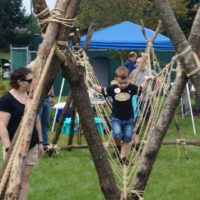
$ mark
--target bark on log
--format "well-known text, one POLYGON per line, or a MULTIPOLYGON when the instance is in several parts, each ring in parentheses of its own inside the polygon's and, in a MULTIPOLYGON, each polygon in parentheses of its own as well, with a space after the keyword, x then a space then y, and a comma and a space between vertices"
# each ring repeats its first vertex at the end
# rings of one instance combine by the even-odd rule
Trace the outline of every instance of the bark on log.
MULTIPOLYGON (((60 116, 57 128, 55 132, 55 134, 53 138, 52 143, 53 145, 57 144, 61 131, 62 125, 64 121, 66 112, 67 112, 67 110, 69 107, 71 103, 72 97, 71 98, 71 93, 69 93, 67 100, 60 116)), ((48 153, 49 156, 52 156, 53 150, 49 150, 48 153)))
MULTIPOLYGON (((180 139, 184 140, 184 135, 180 126, 177 119, 176 114, 174 117, 174 123, 176 127, 177 131, 178 134, 180 139)), ((182 142, 182 146, 185 156, 186 159, 189 159, 188 152, 186 145, 183 143, 182 142)))
MULTIPOLYGON (((162 142, 171 121, 172 121, 175 110, 179 103, 181 94, 183 90, 188 79, 184 73, 180 72, 177 77, 168 97, 164 108, 159 119, 152 137, 149 144, 148 144, 143 158, 140 166, 137 171, 133 186, 133 190, 144 190, 146 185, 154 163, 162 142)), ((173 12, 170 7, 168 0, 153 0, 154 5, 156 9, 159 13, 161 17, 164 26, 166 30, 169 34, 178 53, 182 52, 189 46, 184 35, 177 22, 173 12)), ((193 56, 191 51, 188 51, 183 57, 180 61, 186 73, 190 73, 192 71, 196 68, 196 64, 193 56)), ((191 81, 192 81, 196 89, 200 92, 200 87, 199 83, 200 77, 200 71, 191 77, 191 81)), ((135 196, 130 195, 129 199, 139 199, 135 196)))
POLYGON ((86 43, 85 41, 84 45, 82 49, 85 51, 87 51, 89 47, 92 36, 94 30, 95 24, 91 23, 89 27, 86 39, 86 43))
MULTIPOLYGON (((194 52, 198 55, 198 56, 200 60, 200 43, 199 45, 200 37, 200 33, 199 29, 200 25, 200 8, 199 8, 195 17, 194 24, 192 27, 190 35, 188 40, 190 44, 191 45, 194 52)), ((195 114, 200 113, 200 97, 199 93, 195 92, 195 103, 194 110, 195 114)))
MULTIPOLYGON (((70 132, 68 140, 68 145, 72 145, 74 136, 75 121, 76 119, 76 109, 74 105, 74 101, 72 104, 71 120, 70 128, 70 132)), ((73 149, 69 148, 68 147, 68 151, 70 151, 73 149)))
MULTIPOLYGON (((95 141, 102 146, 99 147, 101 152, 101 149, 104 153, 96 155, 96 152, 91 152, 94 157, 99 159, 94 159, 95 163, 95 165, 99 174, 99 177, 101 184, 102 189, 106 198, 107 199, 118 200, 120 195, 117 189, 114 181, 114 177, 110 168, 110 166, 107 160, 105 161, 106 156, 105 152, 99 138, 94 137, 96 138, 92 140, 95 141), (111 175, 109 176, 103 176, 103 179, 99 172, 105 173, 103 174, 107 175, 111 175), (101 166, 106 166, 103 171, 101 166), (103 160, 105 163, 104 165, 104 162, 99 162, 103 160), (108 174, 104 172, 105 169, 108 174), (115 185, 114 186, 114 187, 111 186, 115 185)), ((44 46, 42 46, 39 51, 38 56, 41 60, 42 66, 45 62, 46 58, 48 54, 48 50, 46 53, 44 46)), ((72 5, 76 5, 78 1, 72 0, 74 1, 70 1, 71 4, 69 4, 68 9, 71 9, 73 12, 76 8, 76 6, 72 6, 72 5)), ((45 86, 44 92, 45 91, 49 91, 46 89, 49 84, 49 90, 51 86, 47 80, 48 77, 45 77, 44 82, 48 82, 45 86)), ((48 35, 51 31, 48 30, 53 30, 51 26, 49 25, 48 27, 45 35, 48 35)), ((65 39, 66 35, 66 31, 61 30, 60 32, 64 32, 60 34, 64 36, 65 39)), ((96 127, 93 121, 93 117, 91 115, 90 117, 92 122, 93 122, 93 127, 97 128, 96 127)), ((35 109, 33 113, 31 113, 32 119, 35 114, 35 109)), ((45 36, 42 45, 46 42, 46 38, 45 36)), ((39 98, 41 95, 41 91, 39 91, 38 96, 39 98)), ((48 42, 52 43, 52 40, 48 38, 48 42)), ((48 49, 52 49, 50 45, 47 45, 48 49)), ((85 117, 86 116, 81 115, 80 119, 85 117)), ((81 110, 79 106, 79 115, 81 112, 81 110)), ((87 93, 86 88, 84 91, 86 95, 87 93)), ((29 113, 28 111, 33 109, 28 108, 27 112, 29 113)), ((89 143, 91 146, 95 144, 93 143, 89 143)), ((55 63, 56 58, 52 59, 55 63)), ((84 100, 85 99, 81 99, 80 103, 84 100)), ((50 66, 50 70, 51 68, 53 64, 51 64, 50 66)), ((41 63, 36 62, 36 65, 41 63)), ((32 125, 29 124, 30 129, 32 125)), ((39 67, 40 70, 43 67, 39 67)), ((96 129, 96 133, 98 137, 97 131, 96 129)), ((33 93, 33 98, 35 97, 33 93)), ((86 105, 89 107, 89 104, 86 105)), ((36 77, 38 77, 37 75, 36 73, 36 77)), ((79 104, 81 107, 81 103, 79 104)), ((71 13, 74 14, 74 12, 71 13)), ((70 15, 71 14, 67 15, 70 16, 70 15)), ((74 93, 78 94, 75 92, 74 92, 74 93)))
MULTIPOLYGON (((102 144, 100 138, 94 137, 92 137, 94 132, 95 131, 90 131, 90 137, 88 134, 88 136, 93 142, 88 143, 89 147, 90 145, 90 150, 95 149, 91 151, 92 157, 96 157, 92 160, 94 160, 96 168, 98 173, 101 186, 103 192, 106 199, 118 200, 120 196, 119 192, 115 184, 114 177, 111 169, 109 163, 106 158, 106 154, 104 149, 102 145, 98 147, 98 144, 102 144), (97 143, 97 147, 101 148, 100 149, 91 147, 97 143), (96 152, 98 152, 99 150, 100 152, 99 156, 96 155, 96 152), (101 162, 102 159, 105 162, 101 162), (105 152, 103 153, 101 155, 101 152, 105 152), (98 159, 96 158, 100 158, 100 160, 98 159), (95 152, 96 149, 97 151, 95 152)), ((79 97, 80 98, 78 102, 79 107, 78 112, 81 120, 86 117, 88 113, 80 114, 83 113, 81 104, 84 102, 85 98, 82 98, 82 95, 84 92, 88 99, 87 90, 79 90, 77 91, 81 93, 73 92, 77 94, 76 98, 73 97, 75 104, 79 97)), ((68 6, 67 12, 69 13, 68 17, 69 15, 70 17, 70 10, 74 11, 74 7, 72 3, 68 6)), ((67 75, 70 68, 71 67, 68 67, 68 70, 64 68, 63 70, 67 75)), ((82 126, 84 131, 86 130, 88 131, 91 129, 86 128, 86 129, 82 126)), ((89 105, 87 103, 87 107, 84 108, 88 111, 89 105)), ((75 6, 77 0, 73 0, 73 2, 75 6)), ((65 36, 67 32, 63 31, 63 36, 65 36)), ((96 127, 93 121, 93 127, 97 128, 96 127)), ((94 119, 90 115, 91 119, 90 121, 94 119)), ((85 121, 84 124, 87 124, 87 121, 85 121)), ((56 60, 54 57, 54 61, 56 60)), ((73 75, 71 78, 73 79, 73 75)), ((84 126, 87 127, 89 126, 84 126)), ((96 132, 97 134, 97 129, 96 132)))
MULTIPOLYGON (((13 199, 17 198, 19 190, 19 186, 21 181, 22 167, 28 150, 29 142, 31 137, 34 121, 36 115, 39 102, 47 93, 53 83, 48 81, 53 77, 55 77, 55 73, 51 73, 57 71, 58 67, 54 66, 55 65, 50 65, 49 76, 47 73, 43 77, 45 82, 49 82, 45 86, 50 86, 47 91, 47 87, 40 87, 43 85, 37 85, 38 83, 36 81, 40 80, 40 73, 34 73, 35 81, 33 83, 35 87, 31 92, 30 98, 28 99, 27 104, 25 110, 26 111, 23 120, 22 126, 20 131, 22 135, 25 135, 21 148, 16 149, 17 155, 12 168, 10 179, 11 180, 9 186, 7 190, 7 199, 13 199), (46 93, 42 92, 46 89, 46 93), (19 171, 15 170, 18 169, 19 171)), ((37 66, 37 71, 42 71, 45 64, 48 56, 53 45, 57 38, 59 31, 59 25, 57 23, 51 22, 47 29, 44 39, 38 53, 35 65, 37 66)), ((69 17, 73 17, 79 5, 80 1, 71 1, 71 7, 73 4, 73 8, 68 15, 69 17)), ((56 5, 59 10, 67 8, 68 0, 64 0, 62 1, 58 1, 56 5)), ((66 39, 66 34, 65 37, 59 37, 66 39)), ((63 36, 64 32, 62 30, 62 36, 63 36)))
POLYGON ((115 179, 113 175, 111 167, 107 158, 107 155, 102 143, 96 127, 94 122, 94 118, 88 95, 86 86, 84 80, 84 71, 83 67, 73 64, 69 64, 71 65, 66 66, 67 72, 63 71, 63 76, 69 80, 73 100, 79 114, 81 126, 82 126, 85 137, 89 147, 96 169, 97 170, 101 188, 106 200, 120 200, 120 194, 116 186, 115 179))
MULTIPOLYGON (((200 146, 200 141, 198 140, 194 140, 182 139, 179 139, 175 140, 164 140, 162 143, 162 145, 175 145, 180 144, 189 145, 200 146)), ((88 145, 86 144, 82 144, 80 145, 69 145, 66 147, 61 147, 61 151, 63 148, 64 150, 70 148, 79 149, 84 148, 88 148, 88 145)), ((133 147, 136 144, 140 145, 142 143, 140 142, 136 142, 138 143, 133 143, 133 147)))

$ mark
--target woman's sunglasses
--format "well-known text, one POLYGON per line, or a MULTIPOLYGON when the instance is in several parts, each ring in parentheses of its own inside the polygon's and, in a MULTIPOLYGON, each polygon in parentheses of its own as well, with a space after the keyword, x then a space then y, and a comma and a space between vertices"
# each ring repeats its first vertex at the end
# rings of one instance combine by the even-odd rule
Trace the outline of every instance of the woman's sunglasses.
POLYGON ((32 83, 32 79, 24 79, 20 81, 25 81, 29 83, 29 84, 32 83))

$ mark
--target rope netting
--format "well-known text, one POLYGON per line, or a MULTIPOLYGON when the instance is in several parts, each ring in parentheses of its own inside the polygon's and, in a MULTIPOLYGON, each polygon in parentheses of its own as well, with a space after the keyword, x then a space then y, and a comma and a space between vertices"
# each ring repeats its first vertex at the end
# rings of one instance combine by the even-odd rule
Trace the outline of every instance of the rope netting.
MULTIPOLYGON (((135 123, 133 131, 133 136, 137 135, 137 137, 133 137, 129 149, 128 156, 129 164, 121 164, 119 157, 119 153, 113 136, 112 138, 110 117, 111 113, 111 104, 110 100, 94 90, 87 81, 86 82, 91 103, 94 108, 96 116, 103 119, 104 133, 101 138, 108 155, 109 160, 116 179, 117 185, 121 193, 122 199, 127 197, 128 193, 133 193, 142 199, 143 191, 136 191, 131 189, 134 179, 134 177, 139 166, 145 149, 151 138, 155 126, 158 120, 171 86, 171 81, 172 73, 176 71, 176 63, 180 56, 176 56, 172 58, 171 62, 161 69, 160 65, 157 58, 151 43, 149 42, 141 63, 137 70, 136 74, 132 78, 133 83, 137 82, 137 78, 141 72, 145 70, 148 75, 152 75, 152 69, 157 72, 153 79, 149 84, 146 90, 139 97, 135 99, 134 107, 135 123)), ((86 72, 86 81, 89 77, 93 84, 101 85, 97 78, 85 52, 81 50, 74 52, 74 56, 79 64, 85 67, 86 72)), ((184 52, 185 54, 189 49, 184 52)))
MULTIPOLYGON (((63 43, 57 42, 58 45, 65 45, 69 56, 71 57, 73 62, 77 63, 85 67, 85 78, 91 103, 95 111, 95 115, 99 118, 103 119, 102 123, 104 128, 103 134, 101 134, 101 138, 108 156, 111 166, 116 178, 117 186, 121 193, 121 199, 126 199, 129 193, 133 193, 142 199, 143 191, 137 191, 132 189, 133 182, 138 168, 140 165, 143 154, 147 145, 151 140, 154 128, 158 120, 171 86, 171 76, 174 71, 176 71, 176 61, 191 49, 189 47, 179 54, 172 58, 171 62, 161 69, 161 68, 151 43, 149 40, 142 62, 135 73, 132 78, 132 82, 135 84, 140 73, 146 71, 148 75, 152 75, 152 68, 156 73, 146 89, 140 96, 134 97, 134 103, 133 107, 134 117, 134 123, 133 136, 138 136, 133 138, 130 144, 127 158, 130 162, 127 164, 121 163, 119 157, 119 151, 116 147, 116 144, 112 134, 110 118, 111 114, 111 103, 110 99, 106 98, 101 94, 97 92, 88 84, 87 79, 92 80, 92 83, 101 86, 101 84, 96 76, 92 66, 89 61, 86 53, 81 49, 73 52, 63 43)), ((48 10, 46 10, 37 17, 44 30, 49 22, 57 22, 68 27, 73 27, 75 19, 65 19, 61 10, 53 10, 50 14, 48 10)), ((13 151, 10 159, 0 183, 0 195, 5 187, 5 186, 12 167, 15 156, 15 151, 13 151)), ((198 68, 192 72, 187 76, 190 76, 197 72, 200 68, 198 59, 197 58, 198 68)), ((20 135, 14 150, 16 149, 22 136, 20 135)), ((56 47, 54 47, 53 53, 50 55, 51 59, 55 50, 56 52, 56 47)), ((52 149, 57 148, 57 146, 51 146, 52 149)))

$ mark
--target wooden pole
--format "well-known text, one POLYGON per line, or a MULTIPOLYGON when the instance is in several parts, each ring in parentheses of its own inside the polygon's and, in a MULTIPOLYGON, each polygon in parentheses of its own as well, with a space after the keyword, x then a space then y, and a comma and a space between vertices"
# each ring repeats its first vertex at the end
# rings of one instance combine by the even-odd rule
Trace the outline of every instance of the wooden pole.
MULTIPOLYGON (((137 170, 133 185, 133 190, 138 190, 142 191, 145 189, 147 182, 155 161, 161 145, 170 123, 173 118, 175 110, 179 103, 181 95, 188 79, 184 72, 185 72, 188 74, 193 72, 197 67, 195 60, 191 51, 188 47, 188 44, 186 39, 176 20, 176 19, 172 10, 170 7, 168 0, 152 0, 155 7, 160 14, 163 24, 165 28, 171 37, 172 40, 178 54, 185 51, 180 60, 181 64, 184 69, 183 73, 181 70, 177 75, 175 82, 169 94, 164 108, 161 114, 150 141, 147 145, 140 166, 137 170)), ((200 92, 200 87, 199 83, 200 71, 197 71, 197 73, 193 74, 190 78, 197 90, 200 92)), ((129 199, 138 199, 138 197, 130 195, 129 199)))
MULTIPOLYGON (((51 60, 54 52, 54 45, 57 38, 62 38, 61 36, 64 34, 64 32, 58 36, 59 30, 60 25, 54 22, 51 22, 48 27, 46 31, 45 36, 41 45, 40 46, 35 64, 37 66, 37 70, 34 70, 34 78, 33 85, 35 86, 32 90, 29 98, 26 105, 24 117, 23 117, 20 131, 19 135, 24 135, 24 138, 21 143, 20 148, 14 149, 16 152, 16 156, 13 163, 10 178, 9 185, 6 192, 7 194, 7 199, 16 199, 19 193, 19 186, 21 181, 21 177, 24 160, 26 156, 28 149, 29 143, 32 133, 34 122, 39 104, 43 100, 50 88, 55 77, 55 73, 58 69, 59 65, 51 65, 51 60), (52 81, 47 81, 52 79, 52 81), (49 74, 46 72, 49 71, 49 74)), ((59 12, 67 7, 69 0, 57 1, 56 7, 59 12)), ((71 12, 67 13, 69 17, 73 17, 77 9, 80 2, 78 1, 74 1, 71 3, 74 7, 71 6, 71 12)), ((65 30, 65 38, 67 34, 65 30)))
MULTIPOLYGON (((72 99, 71 93, 69 93, 67 100, 60 116, 57 128, 54 136, 52 142, 53 145, 56 145, 58 141, 61 131, 62 126, 65 118, 65 115, 71 103, 72 99)), ((48 153, 49 156, 52 156, 53 150, 49 150, 48 153)))
MULTIPOLYGON (((71 118, 70 133, 69 134, 68 145, 72 145, 73 141, 75 131, 74 133, 74 129, 75 127, 76 113, 76 109, 74 103, 72 103, 72 107, 71 118)), ((73 149, 69 147, 67 150, 70 151, 73 149)))
MULTIPOLYGON (((178 134, 180 138, 180 139, 184 141, 184 135, 181 128, 179 124, 176 116, 174 116, 174 123, 176 127, 178 134)), ((188 160, 189 159, 188 152, 187 148, 185 143, 181 143, 184 153, 186 159, 188 160)))

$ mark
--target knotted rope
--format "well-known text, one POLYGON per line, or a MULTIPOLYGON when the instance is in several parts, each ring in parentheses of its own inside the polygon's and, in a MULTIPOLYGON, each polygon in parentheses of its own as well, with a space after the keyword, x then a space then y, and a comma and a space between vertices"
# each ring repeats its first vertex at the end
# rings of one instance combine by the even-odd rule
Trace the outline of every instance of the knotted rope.
POLYGON ((55 22, 63 25, 67 27, 72 28, 74 27, 74 25, 76 18, 66 18, 64 15, 64 14, 63 10, 57 9, 55 9, 51 11, 47 8, 40 13, 36 15, 35 15, 38 20, 38 22, 42 30, 43 33, 44 31, 48 25, 49 22, 55 22))

